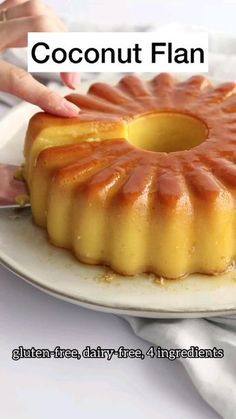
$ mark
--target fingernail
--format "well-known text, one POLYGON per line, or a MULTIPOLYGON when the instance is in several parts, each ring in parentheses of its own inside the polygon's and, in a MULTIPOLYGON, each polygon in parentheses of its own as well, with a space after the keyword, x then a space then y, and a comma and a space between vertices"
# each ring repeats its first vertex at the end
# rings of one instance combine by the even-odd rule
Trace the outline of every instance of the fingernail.
POLYGON ((78 73, 71 73, 67 75, 67 84, 70 88, 75 89, 79 87, 80 85, 80 74, 78 73))
POLYGON ((74 104, 65 99, 64 99, 62 103, 62 107, 61 109, 63 113, 65 116, 72 117, 78 116, 79 111, 80 113, 80 108, 74 104))

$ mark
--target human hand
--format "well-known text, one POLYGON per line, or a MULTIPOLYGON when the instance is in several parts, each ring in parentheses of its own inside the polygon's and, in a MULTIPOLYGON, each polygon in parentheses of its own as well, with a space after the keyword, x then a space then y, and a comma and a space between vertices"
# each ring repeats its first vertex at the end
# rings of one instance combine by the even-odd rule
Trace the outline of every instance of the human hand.
MULTIPOLYGON (((10 48, 24 47, 27 46, 27 32, 52 32, 65 31, 66 29, 64 25, 51 9, 39 0, 7 0, 0 4, 0 51, 10 48)), ((0 59, 0 91, 7 92, 36 105, 40 107, 47 112, 66 117, 73 117, 78 115, 79 108, 42 84, 36 80, 28 73, 24 70, 0 59)), ((62 73, 61 78, 66 85, 71 88, 76 88, 79 84, 79 77, 78 73, 62 73)))

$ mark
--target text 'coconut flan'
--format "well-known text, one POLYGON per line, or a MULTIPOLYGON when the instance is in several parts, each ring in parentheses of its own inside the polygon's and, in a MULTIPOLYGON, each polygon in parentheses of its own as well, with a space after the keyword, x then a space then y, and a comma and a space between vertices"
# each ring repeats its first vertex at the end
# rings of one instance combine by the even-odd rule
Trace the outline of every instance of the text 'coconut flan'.
POLYGON ((80 107, 81 111, 77 118, 67 119, 40 112, 30 120, 25 143, 25 178, 29 188, 33 215, 35 223, 47 229, 50 241, 57 246, 71 249, 80 261, 91 264, 104 264, 125 275, 132 275, 143 272, 151 272, 164 278, 177 278, 196 272, 213 275, 224 272, 232 267, 236 258, 236 83, 227 83, 214 87, 204 76, 194 76, 183 82, 179 82, 170 75, 162 73, 147 82, 134 75, 126 76, 114 87, 104 83, 94 83, 86 95, 72 94, 66 98, 80 107))

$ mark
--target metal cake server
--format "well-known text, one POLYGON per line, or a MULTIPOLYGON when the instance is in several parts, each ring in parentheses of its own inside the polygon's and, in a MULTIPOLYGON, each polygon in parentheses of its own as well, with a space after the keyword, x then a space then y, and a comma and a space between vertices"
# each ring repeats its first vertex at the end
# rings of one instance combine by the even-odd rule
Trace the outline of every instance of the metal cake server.
POLYGON ((30 206, 29 200, 29 196, 26 184, 21 178, 16 175, 20 173, 21 167, 9 164, 4 164, 0 163, 0 209, 7 208, 16 208, 30 206))

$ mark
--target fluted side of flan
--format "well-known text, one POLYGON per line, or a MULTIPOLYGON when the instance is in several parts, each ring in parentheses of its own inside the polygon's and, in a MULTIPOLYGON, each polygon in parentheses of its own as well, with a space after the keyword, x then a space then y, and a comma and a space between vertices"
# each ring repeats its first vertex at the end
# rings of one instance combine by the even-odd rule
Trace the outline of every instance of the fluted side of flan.
POLYGON ((47 228, 50 240, 54 245, 72 249, 79 260, 88 263, 109 265, 119 272, 130 275, 142 272, 153 272, 163 277, 177 278, 192 272, 214 274, 226 271, 236 259, 236 107, 235 83, 227 83, 214 88, 202 75, 178 83, 171 75, 162 74, 147 82, 135 76, 126 76, 114 87, 101 83, 94 84, 86 95, 71 95, 67 98, 83 109, 79 117, 69 120, 40 113, 34 117, 29 126, 25 149, 27 167, 26 176, 30 189, 33 215, 36 223, 47 228), (143 150, 129 143, 129 127, 131 122, 137 118, 160 112, 179 113, 196 117, 207 126, 207 139, 193 149, 168 153, 143 150))

